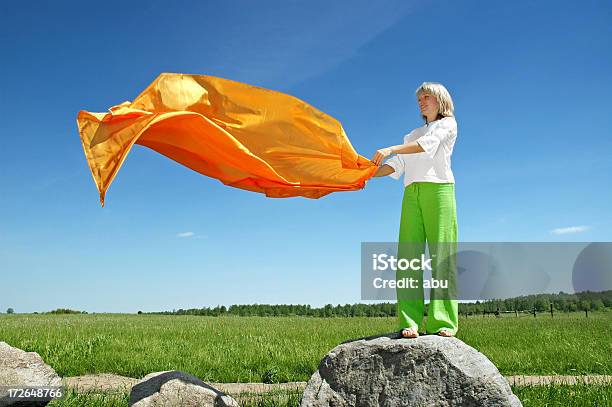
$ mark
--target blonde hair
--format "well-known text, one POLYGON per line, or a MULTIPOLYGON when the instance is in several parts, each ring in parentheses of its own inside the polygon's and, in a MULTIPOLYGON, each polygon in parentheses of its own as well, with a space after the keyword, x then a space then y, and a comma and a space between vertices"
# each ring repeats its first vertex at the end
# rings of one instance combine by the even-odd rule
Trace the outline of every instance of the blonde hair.
MULTIPOLYGON (((439 106, 438 119, 449 116, 454 117, 454 107, 452 99, 449 92, 442 84, 434 82, 423 82, 416 91, 417 99, 419 95, 424 93, 432 95, 437 99, 439 106)), ((426 115, 422 115, 422 118, 428 123, 426 115)))

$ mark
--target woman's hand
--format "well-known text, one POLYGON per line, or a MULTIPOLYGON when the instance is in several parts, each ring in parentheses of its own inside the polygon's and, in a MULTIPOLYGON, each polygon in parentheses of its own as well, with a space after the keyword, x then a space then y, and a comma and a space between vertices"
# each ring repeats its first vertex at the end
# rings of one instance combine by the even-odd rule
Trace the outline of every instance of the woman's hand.
POLYGON ((371 161, 375 164, 379 166, 382 162, 382 161, 393 153, 392 149, 393 148, 389 147, 388 148, 384 148, 377 150, 371 161))

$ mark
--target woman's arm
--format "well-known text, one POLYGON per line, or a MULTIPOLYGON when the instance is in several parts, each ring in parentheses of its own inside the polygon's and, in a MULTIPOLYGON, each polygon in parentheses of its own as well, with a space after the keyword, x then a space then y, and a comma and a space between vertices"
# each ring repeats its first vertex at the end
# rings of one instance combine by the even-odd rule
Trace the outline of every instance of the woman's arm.
POLYGON ((404 144, 400 145, 396 145, 389 147, 377 150, 377 151, 371 161, 377 165, 380 165, 384 159, 393 154, 407 154, 424 152, 425 151, 418 142, 414 141, 404 144))
POLYGON ((403 154, 418 153, 423 152, 425 151, 418 142, 415 141, 400 145, 397 145, 389 147, 391 150, 391 154, 403 154))
POLYGON ((395 172, 395 170, 390 166, 386 164, 384 164, 384 165, 378 168, 378 170, 374 173, 373 177, 380 177, 389 175, 395 172))

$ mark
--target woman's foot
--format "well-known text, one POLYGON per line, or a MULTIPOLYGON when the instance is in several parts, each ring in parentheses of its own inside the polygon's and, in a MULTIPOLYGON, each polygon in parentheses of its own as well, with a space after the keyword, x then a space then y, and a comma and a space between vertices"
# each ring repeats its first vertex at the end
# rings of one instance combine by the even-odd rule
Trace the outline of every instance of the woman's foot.
POLYGON ((441 329, 437 334, 437 335, 447 337, 453 337, 454 335, 451 330, 445 329, 441 329))
POLYGON ((419 336, 417 329, 413 328, 405 328, 401 331, 402 337, 407 338, 415 338, 419 336))

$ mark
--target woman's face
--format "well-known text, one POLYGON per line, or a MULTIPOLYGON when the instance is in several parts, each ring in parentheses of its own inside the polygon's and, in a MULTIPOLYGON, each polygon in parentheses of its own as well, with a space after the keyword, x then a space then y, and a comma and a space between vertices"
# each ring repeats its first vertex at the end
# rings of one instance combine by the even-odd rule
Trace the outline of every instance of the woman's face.
POLYGON ((430 94, 425 93, 421 93, 418 97, 418 102, 420 109, 422 115, 427 117, 429 122, 435 120, 438 114, 439 110, 439 104, 435 96, 430 94))

